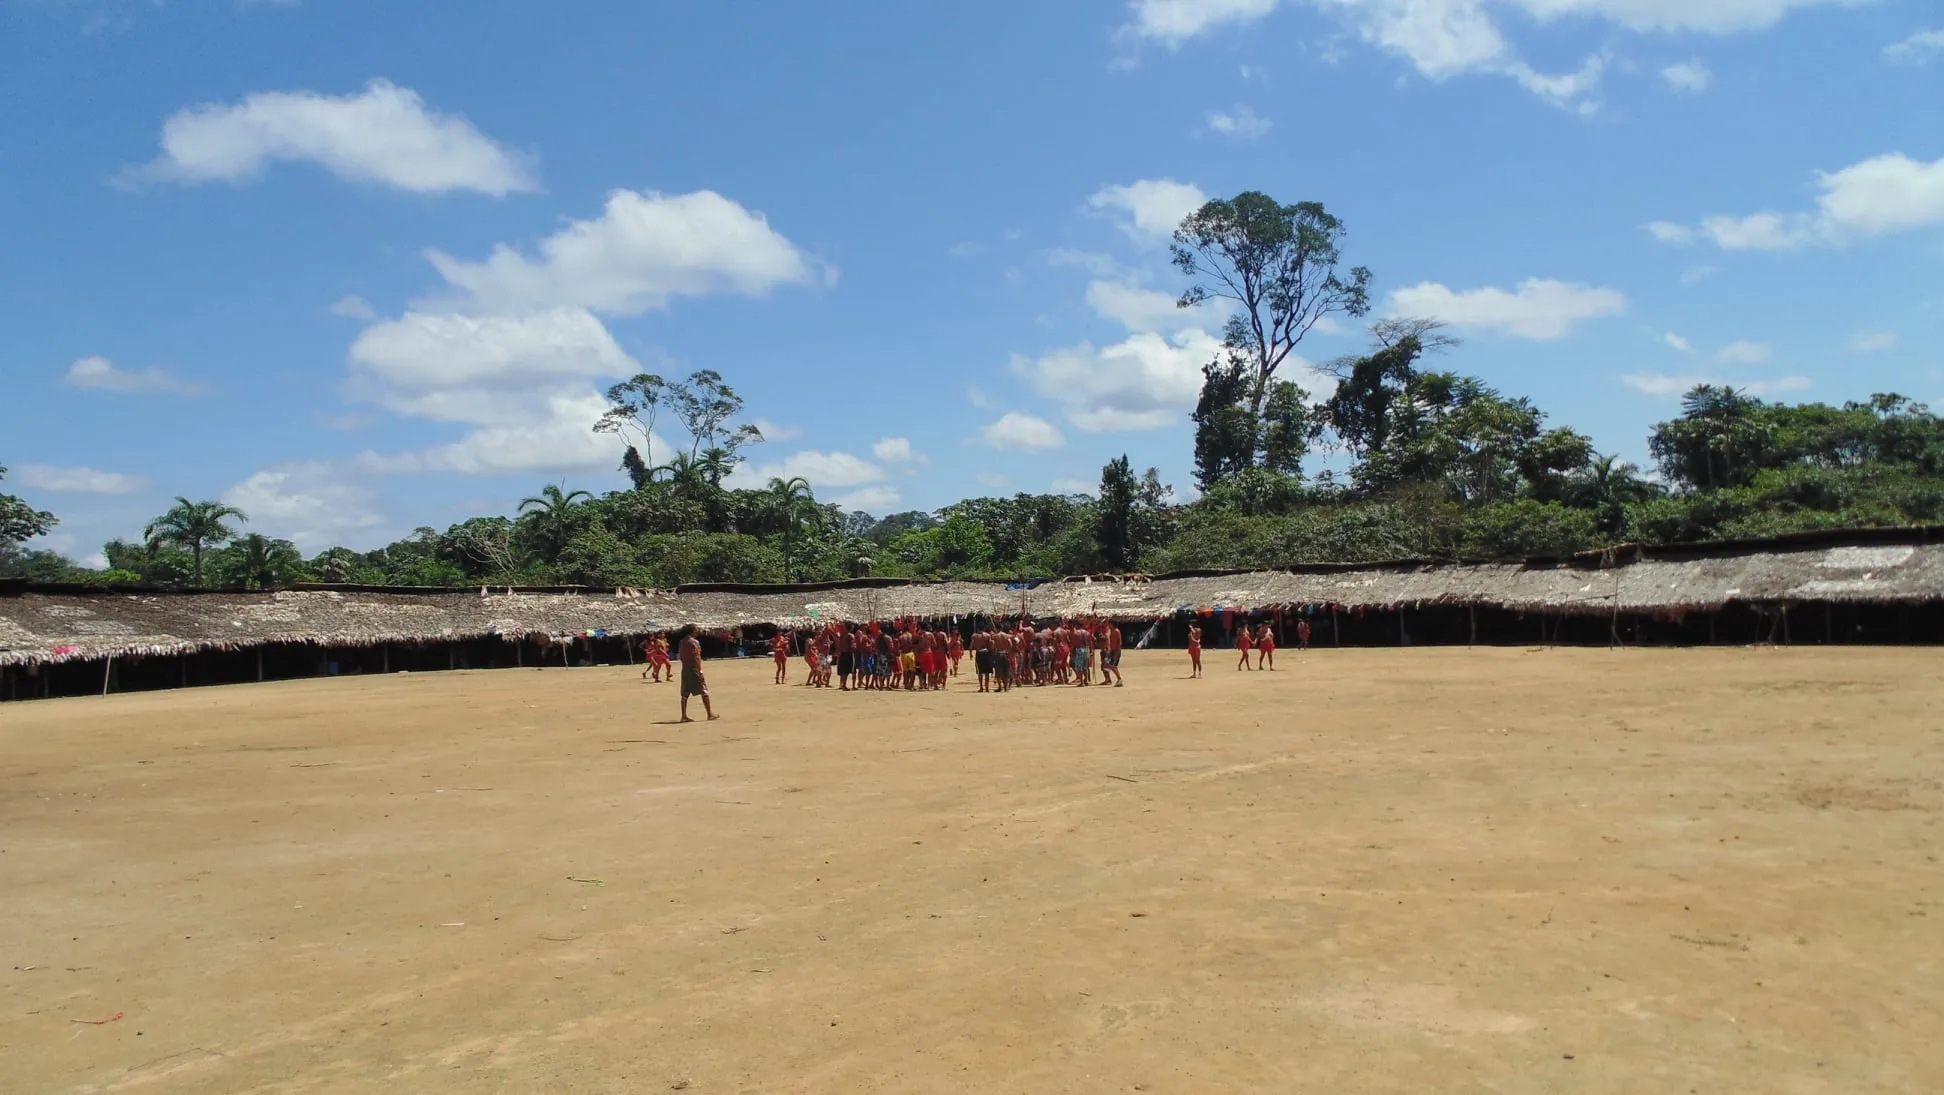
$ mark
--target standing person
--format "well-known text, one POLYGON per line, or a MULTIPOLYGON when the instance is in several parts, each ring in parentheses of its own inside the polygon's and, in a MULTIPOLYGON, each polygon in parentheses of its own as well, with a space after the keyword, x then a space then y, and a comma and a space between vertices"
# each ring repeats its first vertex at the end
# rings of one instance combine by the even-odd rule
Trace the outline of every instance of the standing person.
POLYGON ((708 719, 713 721, 719 717, 714 711, 702 667, 702 656, 695 625, 690 624, 682 629, 679 650, 681 665, 680 696, 680 720, 685 723, 695 721, 687 715, 690 696, 700 696, 708 719))
POLYGON ((1115 622, 1109 620, 1105 626, 1103 641, 1102 667, 1103 679, 1111 675, 1115 687, 1122 687, 1124 683, 1119 669, 1123 642, 1122 633, 1115 622))
POLYGON ((1072 628, 1073 643, 1072 666, 1078 685, 1089 686, 1092 682, 1092 637, 1085 621, 1072 628))
POLYGON ((990 692, 992 672, 992 653, 989 634, 984 630, 977 630, 972 637, 972 650, 980 692, 990 692))
POLYGON ((840 622, 836 625, 837 657, 837 671, 839 678, 840 691, 851 691, 851 680, 856 666, 854 638, 847 626, 840 622))
POLYGON ((1266 623, 1260 628, 1257 640, 1257 649, 1258 653, 1257 668, 1274 671, 1274 653, 1276 649, 1276 641, 1273 626, 1266 623))
POLYGON ((649 680, 652 670, 654 682, 659 683, 661 679, 659 663, 656 654, 656 636, 650 634, 643 642, 644 666, 641 676, 644 681, 649 680))
POLYGON ((948 653, 950 660, 950 675, 956 677, 960 675, 960 663, 965 651, 962 637, 955 624, 954 628, 950 633, 948 639, 948 653))
POLYGON ((1307 618, 1299 618, 1297 625, 1297 634, 1300 650, 1307 651, 1310 645, 1311 633, 1311 626, 1307 618))
POLYGON ((774 683, 778 685, 786 684, 790 640, 789 633, 779 630, 773 637, 770 644, 775 669, 774 683))
POLYGON ((1253 635, 1248 624, 1244 622, 1236 632, 1236 647, 1240 656, 1237 671, 1254 669, 1250 662, 1250 653, 1254 645, 1253 635))
POLYGON ((1005 629, 995 629, 992 636, 991 645, 996 692, 1005 692, 1010 690, 1012 675, 1012 653, 1013 637, 1005 629))
POLYGON ((1189 623, 1188 650, 1191 660, 1191 679, 1200 678, 1202 674, 1202 631, 1197 623, 1189 623))
POLYGON ((896 657, 895 645, 890 629, 882 626, 878 632, 876 641, 878 664, 879 690, 891 690, 895 687, 896 657))

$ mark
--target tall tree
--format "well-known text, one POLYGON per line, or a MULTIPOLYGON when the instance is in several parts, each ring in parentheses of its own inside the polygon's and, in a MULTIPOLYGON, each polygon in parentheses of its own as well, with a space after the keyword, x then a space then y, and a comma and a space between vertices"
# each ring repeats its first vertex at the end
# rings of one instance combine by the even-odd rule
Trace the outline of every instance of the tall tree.
POLYGON ((621 466, 629 475, 634 488, 642 489, 652 480, 654 427, 661 406, 668 396, 669 384, 657 374, 642 373, 609 388, 605 394, 611 407, 595 422, 594 432, 618 434, 627 442, 621 466))
POLYGON ((667 397, 692 439, 688 455, 694 461, 705 448, 718 447, 724 451, 728 463, 733 467, 739 451, 744 445, 764 441, 761 431, 752 424, 730 425, 729 420, 742 412, 744 401, 714 370, 698 370, 684 381, 667 387, 667 397))
POLYGON ((797 574, 793 551, 795 537, 807 521, 816 519, 821 513, 816 503, 810 484, 800 476, 788 479, 772 478, 766 491, 765 504, 771 517, 781 528, 784 538, 784 557, 785 571, 794 582, 797 574))
POLYGON ((1096 528, 1096 536, 1100 557, 1109 568, 1119 571, 1133 571, 1138 551, 1134 530, 1134 511, 1139 484, 1132 471, 1128 457, 1124 454, 1104 464, 1101 476, 1096 528))
POLYGON ((1198 438, 1206 429, 1210 454, 1221 457, 1199 471, 1220 473, 1241 456, 1240 437, 1249 437, 1246 466, 1255 466, 1259 444, 1258 431, 1276 374, 1305 336, 1326 317, 1337 313, 1360 318, 1368 312, 1369 269, 1360 266, 1339 272, 1344 225, 1317 201, 1283 205, 1259 191, 1247 191, 1231 199, 1213 199, 1188 216, 1174 232, 1171 253, 1175 267, 1194 281, 1178 300, 1179 307, 1194 307, 1212 299, 1225 299, 1235 307, 1224 328, 1222 356, 1205 368, 1203 407, 1198 408, 1198 438), (1241 389, 1234 399, 1223 398, 1239 385, 1241 389), (1240 422, 1230 409, 1240 409, 1240 422))
POLYGON ((593 496, 586 490, 564 491, 561 485, 549 484, 542 488, 541 495, 522 499, 517 510, 524 520, 531 514, 536 543, 548 561, 555 559, 572 535, 578 522, 577 506, 593 496))
POLYGON ((235 537, 235 532, 226 522, 231 518, 246 523, 248 519, 241 509, 214 501, 192 502, 179 495, 170 509, 145 527, 144 539, 151 553, 169 546, 191 552, 195 585, 204 586, 204 552, 207 547, 235 537))

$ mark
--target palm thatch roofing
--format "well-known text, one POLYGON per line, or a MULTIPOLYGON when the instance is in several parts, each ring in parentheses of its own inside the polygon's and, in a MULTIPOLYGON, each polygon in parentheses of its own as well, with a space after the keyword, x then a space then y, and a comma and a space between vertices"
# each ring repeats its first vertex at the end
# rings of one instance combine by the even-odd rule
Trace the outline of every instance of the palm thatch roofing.
POLYGON ((822 621, 969 616, 1105 616, 1125 621, 1157 619, 1180 611, 1330 604, 1354 610, 1441 605, 1571 614, 1706 612, 1731 604, 1918 604, 1944 601, 1944 528, 1825 533, 1755 542, 1668 546, 1629 545, 1568 558, 1497 562, 1404 561, 1369 565, 1319 565, 1250 572, 1088 577, 1030 583, 960 581, 913 583, 882 579, 794 586, 696 585, 671 590, 473 587, 461 589, 313 586, 261 592, 192 592, 0 583, 0 666, 297 644, 336 647, 530 637, 554 642, 591 633, 635 635, 693 624, 712 630, 751 626, 805 627, 822 621))

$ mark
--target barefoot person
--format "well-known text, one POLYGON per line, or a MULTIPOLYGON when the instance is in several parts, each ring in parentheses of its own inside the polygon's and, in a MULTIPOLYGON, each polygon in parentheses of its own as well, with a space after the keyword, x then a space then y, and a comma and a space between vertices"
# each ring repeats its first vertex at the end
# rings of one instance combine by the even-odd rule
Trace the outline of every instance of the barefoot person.
POLYGON ((1256 646, 1258 652, 1257 669, 1274 670, 1274 653, 1276 649, 1276 643, 1273 626, 1266 622, 1259 630, 1256 646))
POLYGON ((1109 621, 1105 624, 1101 665, 1103 678, 1111 676, 1115 687, 1122 687, 1124 683, 1121 676, 1120 667, 1123 639, 1121 632, 1116 623, 1109 621))
POLYGON ((1202 674, 1202 633, 1198 624, 1190 623, 1188 631, 1188 650, 1191 660, 1191 678, 1200 678, 1202 674))
POLYGON ((1254 644, 1253 635, 1248 625, 1244 622, 1236 633, 1236 648, 1240 656, 1237 671, 1254 668, 1250 662, 1250 655, 1254 644))
POLYGON ((789 641, 788 633, 779 630, 771 641, 771 649, 775 668, 774 683, 779 685, 786 684, 789 641))
POLYGON ((1299 618, 1297 625, 1297 636, 1300 650, 1305 651, 1309 650, 1312 630, 1307 618, 1299 618))
POLYGON ((690 696, 700 696, 708 719, 713 720, 719 717, 713 710, 702 667, 702 655, 695 627, 692 623, 683 628, 679 651, 681 664, 680 687, 680 714, 682 722, 693 722, 687 713, 690 696))

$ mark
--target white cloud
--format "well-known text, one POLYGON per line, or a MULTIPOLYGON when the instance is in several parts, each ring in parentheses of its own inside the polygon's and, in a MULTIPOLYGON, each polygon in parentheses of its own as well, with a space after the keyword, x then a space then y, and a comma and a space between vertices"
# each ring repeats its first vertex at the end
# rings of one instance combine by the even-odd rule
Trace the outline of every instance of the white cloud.
POLYGON ((1885 57, 1898 63, 1924 63, 1933 57, 1944 53, 1944 29, 1928 29, 1915 32, 1905 39, 1885 47, 1883 51, 1885 57))
POLYGON ((1173 48, 1190 39, 1226 24, 1248 22, 1266 15, 1276 8, 1278 0, 1131 0, 1132 20, 1122 31, 1173 48))
POLYGON ((1230 308, 1225 300, 1215 299, 1187 309, 1179 308, 1176 295, 1124 283, 1095 280, 1086 289, 1086 302, 1096 314, 1119 323, 1132 332, 1172 332, 1192 327, 1219 326, 1226 321, 1230 308))
POLYGON ((351 346, 352 392, 398 413, 477 427, 459 441, 417 453, 362 458, 371 469, 393 472, 452 471, 475 474, 535 470, 611 470, 618 464, 620 448, 614 437, 594 434, 590 428, 607 405, 588 382, 637 372, 640 366, 621 349, 600 321, 584 310, 564 308, 522 315, 468 316, 417 312, 369 326, 351 346))
MULTIPOLYGON (((1833 172, 1817 172, 1819 194, 1815 212, 1762 212, 1744 216, 1715 215, 1702 218, 1698 232, 1723 250, 1782 250, 1813 244, 1840 245, 1860 239, 1944 224, 1944 158, 1926 163, 1899 153, 1889 153, 1865 160, 1833 172)), ((1666 233, 1654 227, 1668 222, 1648 226, 1660 239, 1680 243, 1693 234, 1683 226, 1668 225, 1666 233)))
POLYGON ((1105 278, 1127 276, 1125 272, 1116 260, 1106 254, 1066 248, 1056 248, 1045 252, 1045 258, 1049 265, 1057 267, 1078 267, 1097 277, 1105 278))
POLYGON ((1098 491, 1098 484, 1082 480, 1070 478, 1055 478, 1050 485, 1050 489, 1056 493, 1063 494, 1072 494, 1095 495, 1098 491))
POLYGON ((133 173, 133 178, 155 178, 187 183, 241 179, 258 174, 271 161, 311 161, 346 179, 380 183, 419 193, 471 190, 496 196, 538 189, 526 162, 499 147, 463 118, 429 111, 418 93, 375 79, 358 95, 330 96, 308 91, 253 93, 237 105, 207 104, 178 111, 163 123, 161 157, 133 173))
POLYGON ((1696 386, 1704 384, 1729 385, 1758 397, 1762 397, 1807 389, 1811 383, 1807 377, 1792 376, 1771 380, 1727 380, 1717 377, 1702 375, 1678 375, 1658 373, 1634 373, 1621 376, 1622 382, 1650 396, 1663 397, 1680 396, 1696 386))
POLYGON ((1151 331, 1135 332, 1121 342, 1097 348, 1089 342, 1059 349, 1035 359, 1014 358, 1014 369, 1027 375, 1038 392, 1063 404, 1068 419, 1079 429, 1090 432, 1164 428, 1178 423, 1197 399, 1202 381, 1201 366, 1216 356, 1220 341, 1198 328, 1191 328, 1168 338, 1151 331))
POLYGON ((1253 140, 1266 135, 1272 127, 1271 121, 1258 115, 1248 106, 1239 106, 1232 112, 1212 111, 1207 114, 1206 123, 1208 129, 1218 134, 1242 140, 1253 140))
POLYGON ((1616 290, 1548 279, 1528 278, 1513 291, 1490 287, 1457 292, 1439 283, 1427 281, 1391 292, 1389 314, 1432 317, 1463 327, 1494 330, 1517 337, 1538 340, 1553 340, 1567 336, 1577 322, 1620 314, 1625 308, 1625 297, 1616 290))
POLYGON ((878 440, 873 446, 873 456, 880 461, 893 464, 902 463, 928 463, 928 458, 924 454, 915 452, 909 439, 902 437, 887 437, 878 440))
POLYGON ((1715 267, 1708 265, 1699 265, 1682 271, 1678 279, 1681 284, 1694 284, 1710 276, 1715 272, 1715 267))
POLYGON ((965 396, 967 403, 975 409, 989 409, 991 405, 990 397, 980 388, 973 386, 966 389, 965 396))
POLYGON ((811 263, 791 242, 773 230, 764 217, 711 190, 676 195, 618 190, 611 192, 599 219, 575 221, 540 243, 538 260, 500 243, 483 263, 465 262, 433 249, 426 256, 448 282, 468 294, 468 306, 489 310, 517 311, 560 306, 580 307, 618 315, 631 315, 666 306, 672 296, 734 292, 758 297, 777 285, 814 281, 811 263))
POLYGON ((13 468, 21 485, 33 489, 56 492, 119 495, 134 493, 148 488, 151 482, 146 476, 102 471, 83 466, 66 467, 29 463, 13 468))
POLYGON ((980 436, 986 444, 999 449, 1034 451, 1056 448, 1064 444, 1064 439, 1053 425, 1040 418, 1015 411, 1010 412, 981 429, 980 436))
POLYGON ((320 460, 278 465, 263 469, 224 492, 221 500, 246 512, 252 529, 273 537, 288 538, 307 551, 316 551, 337 543, 350 534, 373 528, 384 522, 373 491, 345 467, 320 460))
POLYGON ((983 486, 996 489, 1005 487, 1009 481, 1005 475, 986 472, 975 473, 974 479, 983 486))
POLYGON ((1767 362, 1772 356, 1772 348, 1771 344, 1742 340, 1738 340, 1727 344, 1717 350, 1714 356, 1717 361, 1726 364, 1758 364, 1767 362))
POLYGON ((1703 91, 1711 84, 1712 73, 1699 59, 1667 65, 1659 71, 1664 84, 1676 91, 1696 93, 1703 91))
POLYGON ((1899 344, 1899 337, 1893 332, 1877 330, 1860 330, 1852 336, 1851 345, 1854 350, 1861 352, 1875 352, 1893 349, 1899 344))
POLYGON ((349 357, 356 367, 385 385, 378 400, 396 411, 452 420, 471 420, 471 408, 505 390, 529 389, 563 379, 630 375, 639 365, 621 349, 600 321, 583 309, 558 308, 521 315, 474 316, 414 312, 367 327, 352 344, 349 357))
POLYGON ((130 393, 156 392, 187 395, 203 394, 207 387, 200 382, 176 377, 162 369, 153 367, 136 371, 124 370, 114 366, 109 359, 99 356, 90 356, 73 361, 65 375, 67 386, 83 389, 130 393))
POLYGON ((817 488, 841 488, 881 482, 888 476, 881 466, 849 453, 804 450, 793 453, 779 461, 760 463, 746 463, 738 466, 728 481, 733 487, 751 489, 766 486, 772 478, 789 479, 801 477, 817 488))
POLYGON ((1128 219, 1121 223, 1122 230, 1138 241, 1145 242, 1169 238, 1184 219, 1203 205, 1209 199, 1198 187, 1169 178, 1139 180, 1130 184, 1104 187, 1089 198, 1088 203, 1093 209, 1116 211, 1126 214, 1128 219))
POLYGON ((333 315, 367 321, 375 318, 376 314, 371 306, 363 297, 353 294, 344 296, 332 304, 330 311, 333 315))
POLYGON ((1683 353, 1690 353, 1694 350, 1689 340, 1670 330, 1663 335, 1664 341, 1670 346, 1683 353))
POLYGON ((1559 75, 1539 73, 1523 62, 1513 61, 1497 70, 1513 78, 1525 89, 1554 106, 1589 117, 1598 111, 1599 101, 1594 97, 1604 73, 1608 58, 1602 55, 1589 56, 1578 71, 1559 75))
POLYGON ((1643 227, 1660 242, 1674 244, 1684 244, 1692 241, 1695 231, 1687 226, 1667 221, 1653 221, 1643 227))
POLYGON ((831 501, 846 511, 885 512, 891 510, 901 502, 900 490, 891 486, 872 486, 840 495, 831 501))
POLYGON ((774 442, 789 440, 802 435, 803 429, 782 425, 767 419, 759 418, 752 422, 760 431, 766 441, 774 442))

